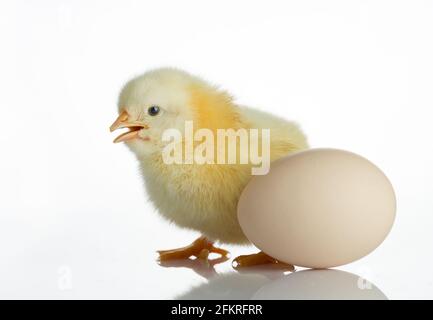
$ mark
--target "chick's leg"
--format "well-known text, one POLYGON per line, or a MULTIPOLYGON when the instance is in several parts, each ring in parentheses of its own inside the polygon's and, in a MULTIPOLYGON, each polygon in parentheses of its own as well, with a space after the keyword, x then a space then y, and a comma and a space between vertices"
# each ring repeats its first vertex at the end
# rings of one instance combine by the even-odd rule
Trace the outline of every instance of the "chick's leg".
POLYGON ((294 271, 294 266, 280 261, 268 255, 261 251, 254 254, 246 255, 242 255, 234 259, 232 265, 235 269, 239 269, 245 267, 249 267, 263 265, 267 264, 267 265, 271 264, 278 268, 284 269, 288 271, 294 271))
POLYGON ((159 255, 159 260, 162 261, 180 259, 187 259, 193 256, 197 258, 207 260, 209 253, 216 253, 224 257, 225 257, 230 253, 223 249, 215 247, 212 242, 208 240, 204 237, 200 237, 191 244, 185 247, 169 250, 158 251, 159 255))

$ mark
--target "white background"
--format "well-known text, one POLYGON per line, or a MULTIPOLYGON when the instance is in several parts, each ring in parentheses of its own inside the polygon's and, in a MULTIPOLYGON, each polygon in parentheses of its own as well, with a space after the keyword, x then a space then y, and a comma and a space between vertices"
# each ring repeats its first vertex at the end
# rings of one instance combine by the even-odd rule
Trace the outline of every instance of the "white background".
MULTIPOLYGON (((313 147, 336 147, 354 151, 370 159, 383 169, 393 183, 398 197, 397 219, 391 234, 375 252, 357 262, 338 268, 369 279, 390 299, 407 298, 433 298, 433 168, 433 151, 430 140, 433 135, 433 1, 238 1, 2 1, 0 5, 0 143, 0 298, 167 298, 182 297, 198 287, 203 298, 217 293, 224 297, 247 297, 255 294, 263 285, 233 271, 229 262, 217 266, 218 276, 208 282, 188 268, 163 268, 155 262, 155 250, 185 245, 198 235, 166 224, 148 203, 133 155, 123 145, 114 145, 108 127, 115 118, 117 96, 123 83, 133 76, 153 67, 175 66, 199 75, 232 91, 238 101, 300 122, 313 147)), ((229 247, 233 255, 254 252, 254 248, 229 247)), ((338 281, 331 281, 329 292, 338 291, 338 281)))

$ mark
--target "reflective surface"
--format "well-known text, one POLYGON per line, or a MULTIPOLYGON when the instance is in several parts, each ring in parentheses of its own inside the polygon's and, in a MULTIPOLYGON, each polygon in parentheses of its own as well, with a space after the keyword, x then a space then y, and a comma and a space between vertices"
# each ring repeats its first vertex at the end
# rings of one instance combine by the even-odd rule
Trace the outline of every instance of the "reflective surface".
POLYGON ((277 270, 271 270, 267 267, 264 267, 240 273, 235 271, 212 276, 206 283, 191 288, 184 293, 174 298, 177 299, 278 299, 301 299, 305 300, 316 299, 354 299, 383 300, 387 299, 386 295, 377 287, 368 280, 351 273, 333 269, 325 270, 305 270, 286 274, 277 270))

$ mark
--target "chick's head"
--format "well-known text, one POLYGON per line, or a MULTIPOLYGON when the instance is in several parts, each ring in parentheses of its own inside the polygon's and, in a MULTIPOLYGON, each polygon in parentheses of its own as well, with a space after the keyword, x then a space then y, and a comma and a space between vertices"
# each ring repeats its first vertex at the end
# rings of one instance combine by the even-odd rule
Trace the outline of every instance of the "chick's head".
POLYGON ((172 128, 182 130, 185 121, 192 118, 191 110, 188 106, 188 93, 187 89, 191 76, 178 70, 170 69, 158 69, 146 73, 127 82, 121 91, 118 102, 118 106, 119 116, 110 128, 111 131, 121 128, 128 128, 128 131, 117 137, 113 142, 125 142, 129 148, 139 156, 145 156, 160 151, 163 146, 161 139, 164 130, 172 128))
POLYGON ((167 143, 162 141, 162 135, 166 129, 176 129, 183 134, 186 121, 193 121, 194 129, 205 128, 212 130, 219 128, 229 128, 236 127, 235 123, 238 118, 231 97, 226 93, 198 78, 178 69, 163 68, 150 71, 127 82, 121 91, 118 102, 118 108, 119 116, 109 129, 113 131, 125 127, 128 131, 117 137, 113 142, 125 142, 130 149, 140 157, 144 157, 161 151, 167 143))

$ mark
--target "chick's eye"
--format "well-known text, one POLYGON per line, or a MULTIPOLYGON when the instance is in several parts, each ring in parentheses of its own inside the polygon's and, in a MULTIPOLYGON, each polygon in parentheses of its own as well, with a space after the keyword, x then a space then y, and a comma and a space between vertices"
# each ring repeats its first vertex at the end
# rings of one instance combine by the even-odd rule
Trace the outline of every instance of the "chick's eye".
POLYGON ((160 112, 160 108, 157 106, 152 106, 148 108, 148 114, 151 116, 155 116, 160 112))

